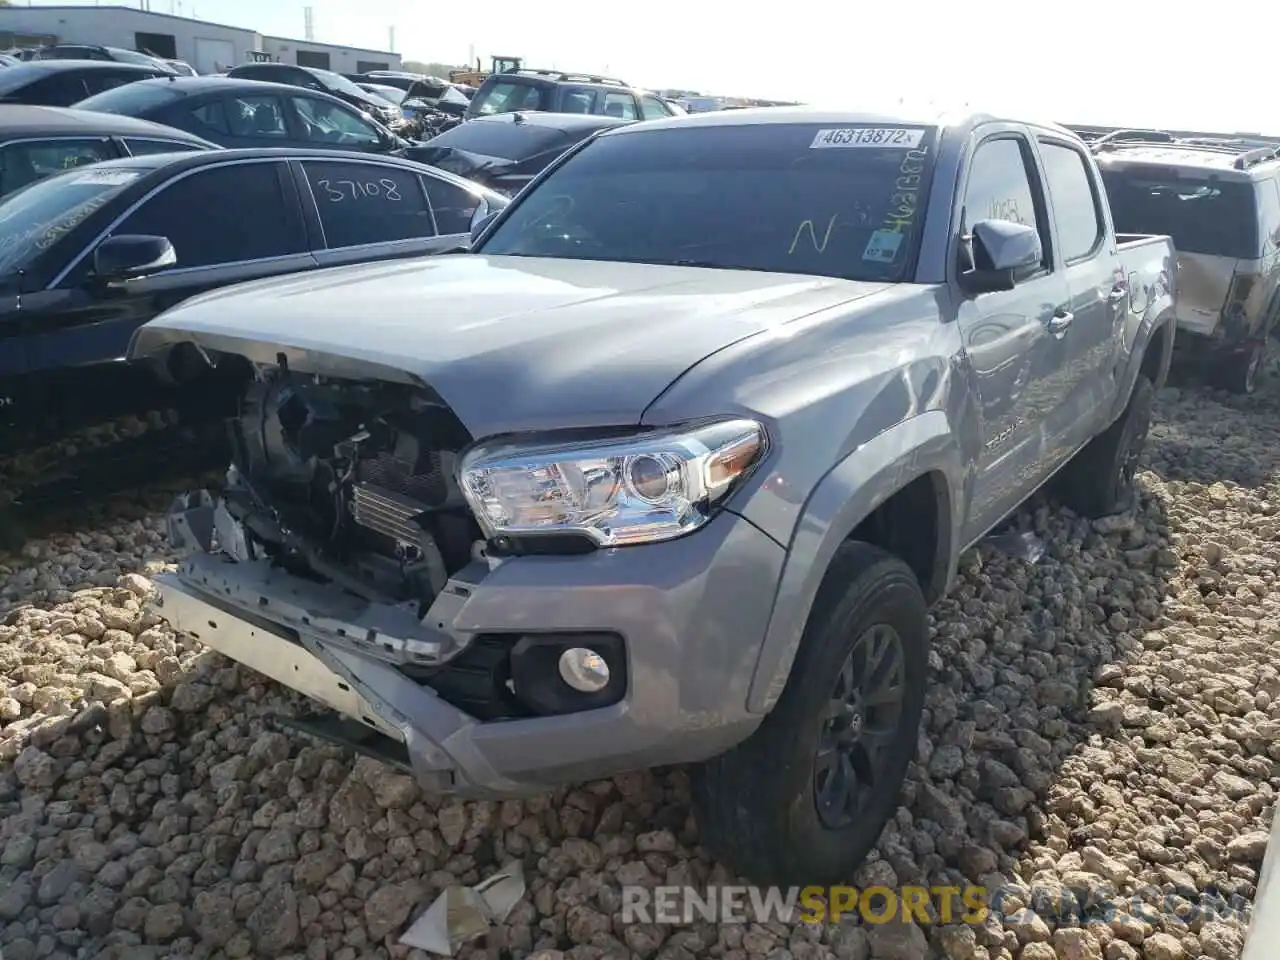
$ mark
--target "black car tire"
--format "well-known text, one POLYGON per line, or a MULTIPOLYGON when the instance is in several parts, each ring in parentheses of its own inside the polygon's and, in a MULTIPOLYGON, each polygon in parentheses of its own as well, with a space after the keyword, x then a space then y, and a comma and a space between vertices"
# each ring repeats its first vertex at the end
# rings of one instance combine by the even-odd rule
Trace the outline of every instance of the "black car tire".
MULTIPOLYGON (((703 847, 735 871, 757 884, 826 884, 846 882, 874 845, 896 806, 909 763, 915 755, 927 675, 927 605, 916 576, 904 562, 880 548, 862 542, 848 542, 837 551, 818 593, 786 686, 774 708, 746 741, 692 771, 693 802, 703 847), (825 825, 818 807, 820 767, 815 753, 828 734, 830 712, 849 658, 865 647, 867 635, 884 636, 886 630, 896 638, 898 663, 893 672, 901 687, 898 708, 888 721, 869 721, 859 729, 876 735, 880 757, 857 812, 845 826, 825 825)), ((876 717, 872 706, 866 716, 876 717)))
POLYGON ((1134 498, 1134 476, 1144 449, 1151 422, 1155 396, 1154 384, 1145 374, 1139 373, 1122 416, 1084 447, 1063 470, 1059 479, 1060 498, 1069 507, 1083 516, 1095 519, 1121 512, 1131 506, 1134 498))

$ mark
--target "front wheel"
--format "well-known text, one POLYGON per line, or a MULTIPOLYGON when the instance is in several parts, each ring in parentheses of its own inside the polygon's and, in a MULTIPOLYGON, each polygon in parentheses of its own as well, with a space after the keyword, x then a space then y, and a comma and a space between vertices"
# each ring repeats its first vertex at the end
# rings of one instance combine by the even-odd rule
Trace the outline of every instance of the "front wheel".
POLYGON ((1217 377, 1219 385, 1230 392, 1243 395, 1251 395, 1255 393, 1264 373, 1267 354, 1268 337, 1250 344, 1245 350, 1227 357, 1223 362, 1217 377))
POLYGON ((724 863, 756 883, 792 885, 845 883, 877 840, 897 804, 902 781, 916 748, 926 683, 928 638, 925 600, 916 577, 904 562, 876 546, 852 541, 839 549, 820 588, 783 695, 753 735, 745 742, 693 771, 694 808, 704 847, 724 863))

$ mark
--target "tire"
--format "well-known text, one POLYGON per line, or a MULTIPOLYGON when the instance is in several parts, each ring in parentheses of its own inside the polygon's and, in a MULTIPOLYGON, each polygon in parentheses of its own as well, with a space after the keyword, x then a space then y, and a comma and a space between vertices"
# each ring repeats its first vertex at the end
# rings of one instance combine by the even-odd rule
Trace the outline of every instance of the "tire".
POLYGON ((1261 340, 1252 344, 1249 350, 1228 357, 1224 359, 1215 379, 1220 387, 1232 393, 1243 395, 1254 395, 1264 374, 1269 335, 1261 340))
POLYGON ((1148 436, 1155 396, 1154 385, 1146 375, 1139 374, 1132 390, 1129 401, 1122 416, 1105 431, 1080 450, 1063 471, 1060 484, 1060 497, 1065 504, 1084 516, 1095 519, 1121 512, 1132 504, 1134 493, 1134 475, 1148 436))
MULTIPOLYGON (((694 769, 692 779, 693 806, 704 847, 726 865, 756 884, 802 885, 846 883, 872 847, 897 806, 901 786, 915 753, 926 685, 928 641, 927 605, 915 575, 904 562, 876 546, 852 541, 839 548, 819 590, 783 695, 752 736, 738 746, 694 769), (849 710, 835 721, 853 740, 853 726, 862 729, 863 745, 877 743, 875 773, 860 795, 861 803, 851 818, 824 822, 817 805, 821 787, 831 785, 830 774, 819 773, 818 748, 830 746, 834 734, 824 716, 849 682, 869 680, 857 665, 867 666, 884 644, 889 650, 877 661, 902 693, 896 706, 866 704, 857 721, 849 710)), ((855 748, 854 763, 865 772, 866 752, 855 748)))

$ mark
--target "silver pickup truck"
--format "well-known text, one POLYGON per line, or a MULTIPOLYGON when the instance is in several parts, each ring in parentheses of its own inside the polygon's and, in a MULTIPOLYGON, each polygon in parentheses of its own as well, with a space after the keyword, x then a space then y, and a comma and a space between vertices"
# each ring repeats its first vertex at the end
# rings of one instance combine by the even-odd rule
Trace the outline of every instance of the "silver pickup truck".
POLYGON ((607 131, 566 155, 475 234, 472 252, 259 281, 192 299, 141 328, 131 348, 135 358, 181 351, 245 377, 233 464, 223 491, 185 494, 170 515, 170 536, 190 549, 176 573, 160 578, 162 612, 177 629, 335 710, 304 727, 410 768, 430 790, 476 796, 512 795, 657 764, 694 763, 695 810, 707 848, 756 882, 826 882, 847 879, 893 811, 915 747, 927 681, 927 606, 946 592, 961 553, 1052 478, 1069 506, 1090 516, 1123 510, 1174 342, 1174 251, 1167 237, 1117 238, 1092 155, 1065 129, 982 115, 921 117, 771 108, 649 122, 607 131))

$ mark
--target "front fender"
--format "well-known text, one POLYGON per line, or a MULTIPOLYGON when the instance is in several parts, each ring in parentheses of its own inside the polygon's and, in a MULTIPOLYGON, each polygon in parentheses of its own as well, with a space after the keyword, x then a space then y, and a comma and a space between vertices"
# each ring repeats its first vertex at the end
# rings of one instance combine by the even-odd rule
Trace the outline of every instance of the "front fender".
POLYGON ((781 694, 800 643, 813 601, 837 548, 873 510, 912 481, 933 471, 945 478, 947 501, 935 558, 933 583, 921 584, 927 593, 940 594, 952 578, 963 510, 956 501, 963 484, 962 454, 945 413, 935 409, 902 422, 855 449, 823 477, 806 500, 792 537, 769 622, 748 695, 747 709, 754 713, 768 713, 781 694))

